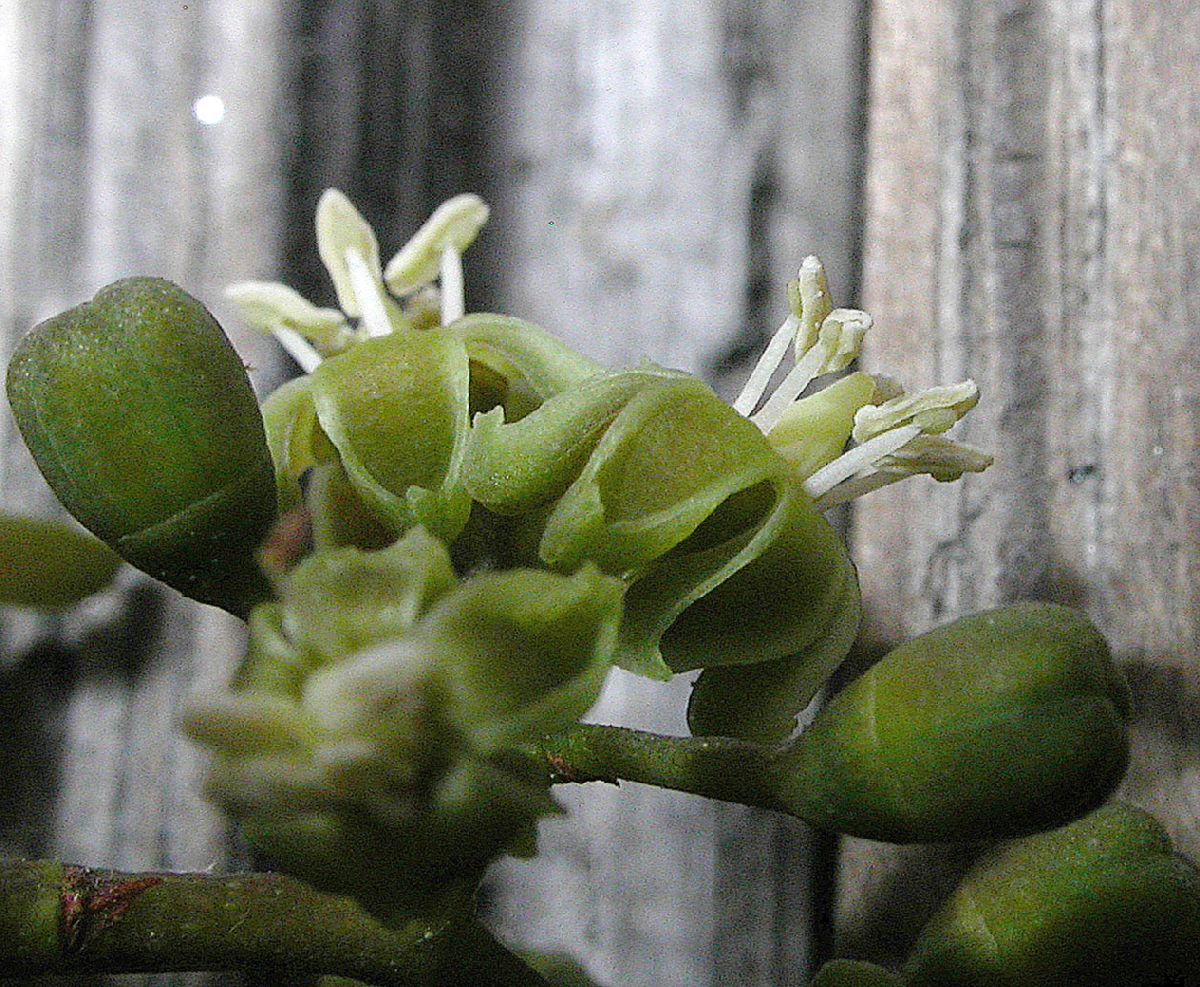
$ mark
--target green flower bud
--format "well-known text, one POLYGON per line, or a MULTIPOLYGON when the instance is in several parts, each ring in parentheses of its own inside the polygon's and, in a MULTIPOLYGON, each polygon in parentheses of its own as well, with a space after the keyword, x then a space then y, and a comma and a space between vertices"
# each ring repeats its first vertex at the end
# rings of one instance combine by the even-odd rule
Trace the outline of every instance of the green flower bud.
POLYGON ((93 300, 39 324, 19 345, 8 368, 8 392, 18 426, 41 471, 71 513, 126 560, 191 597, 241 614, 267 592, 253 555, 276 515, 275 485, 261 417, 241 361, 208 311, 178 287, 160 279, 140 278, 121 281, 102 289, 93 300))
POLYGON ((490 859, 522 836, 539 816, 555 810, 544 771, 520 746, 576 721, 596 700, 609 663, 620 615, 622 584, 589 568, 568 577, 534 569, 486 573, 457 584, 443 543, 416 527, 392 547, 375 553, 348 548, 313 553, 281 582, 282 602, 258 608, 251 621, 251 647, 235 692, 194 703, 185 725, 192 737, 217 753, 207 787, 210 796, 241 822, 251 844, 279 865, 326 889, 357 895, 370 906, 478 874, 490 859))
POLYGON ((916 987, 1044 987, 1073 984, 1095 987, 1145 987, 1164 984, 1200 984, 1200 874, 1192 862, 1174 853, 1166 831, 1152 816, 1127 805, 1115 802, 1058 831, 1017 841, 990 853, 975 866, 922 933, 906 969, 906 982, 916 987))
POLYGON ((1060 605, 1019 604, 968 617, 901 645, 837 696, 779 760, 782 799, 815 824, 844 833, 895 842, 999 838, 1042 830, 1072 819, 1100 803, 1122 777, 1127 757, 1128 690, 1102 637, 1085 617, 1060 605))
POLYGON ((110 582, 121 562, 103 543, 66 525, 51 521, 0 514, 0 604, 53 610, 68 607, 103 588, 110 582))
POLYGON ((903 983, 901 979, 883 968, 867 962, 840 959, 831 961, 822 966, 809 987, 894 987, 903 983))

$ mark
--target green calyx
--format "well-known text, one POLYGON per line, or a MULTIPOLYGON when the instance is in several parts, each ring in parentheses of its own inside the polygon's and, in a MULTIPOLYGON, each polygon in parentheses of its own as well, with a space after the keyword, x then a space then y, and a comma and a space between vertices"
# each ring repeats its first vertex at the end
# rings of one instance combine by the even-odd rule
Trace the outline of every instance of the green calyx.
POLYGON ((901 645, 833 699, 780 759, 789 801, 805 819, 836 831, 894 842, 1000 838, 1041 830, 1077 816, 1100 803, 1121 778, 1127 762, 1128 687, 1112 663, 1105 640, 1081 614, 1053 604, 1019 604, 962 619, 901 645))
POLYGON ((1096 987, 1149 987, 1160 984, 1200 984, 1200 873, 1192 862, 1174 853, 1165 829, 1148 814, 1123 803, 1113 803, 1060 830, 1017 841, 986 855, 966 877, 921 935, 905 970, 905 982, 915 987, 1049 987, 1065 984, 1087 984, 1096 987))
POLYGON ((811 982, 810 987, 899 987, 903 982, 899 977, 880 967, 868 962, 838 959, 824 964, 811 982))
POLYGON ((241 361, 206 308, 179 288, 161 279, 134 278, 102 288, 95 299, 39 324, 21 341, 8 368, 8 394, 18 426, 41 471, 69 511, 127 561, 191 597, 241 614, 267 590, 254 561, 254 551, 277 514, 273 473, 259 412, 241 361))

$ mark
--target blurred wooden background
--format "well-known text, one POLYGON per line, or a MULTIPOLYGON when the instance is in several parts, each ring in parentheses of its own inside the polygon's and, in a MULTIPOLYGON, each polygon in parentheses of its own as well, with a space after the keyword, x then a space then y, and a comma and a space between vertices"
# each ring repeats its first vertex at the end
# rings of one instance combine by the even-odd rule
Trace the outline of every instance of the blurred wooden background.
MULTIPOLYGON (((386 253, 447 194, 471 189, 494 204, 493 222, 468 257, 470 304, 526 316, 611 363, 650 359, 702 372, 729 393, 784 308, 782 286, 806 253, 819 252, 830 266, 837 301, 863 303, 878 320, 866 363, 920 385, 975 376, 985 396, 965 435, 998 455, 992 471, 947 489, 922 480, 870 496, 847 520, 869 607, 865 650, 1005 599, 1048 598, 1084 607, 1111 636, 1137 694, 1136 759, 1125 792, 1168 822, 1183 848, 1200 855, 1200 674, 1197 670, 1200 514, 1197 462, 1200 319, 1200 7, 1186 0, 1137 5, 1130 0, 760 0, 411 0, 0 0, 0 357, 29 326, 125 274, 170 276, 228 317, 219 289, 232 279, 282 278, 320 300, 332 296, 317 262, 310 217, 322 187, 341 186, 376 226, 386 253), (220 97, 220 120, 194 112, 200 96, 220 97)), ((512 941, 578 955, 601 984, 666 987, 799 985, 825 952, 895 960, 969 855, 834 841, 770 815, 644 789, 570 791, 568 817, 545 824, 542 859, 498 866, 489 894, 496 926, 512 941)), ((171 725, 183 694, 226 676, 241 646, 235 622, 127 577, 116 591, 63 619, 4 614, 0 631, 0 851, 130 868, 224 866, 228 834, 196 796, 200 762, 171 725)), ((601 715, 670 730, 681 727, 681 689, 616 680, 601 715)), ((47 513, 53 505, 6 416, 0 417, 0 494, 7 507, 47 513)), ((283 378, 284 360, 226 320, 264 392, 283 378)))

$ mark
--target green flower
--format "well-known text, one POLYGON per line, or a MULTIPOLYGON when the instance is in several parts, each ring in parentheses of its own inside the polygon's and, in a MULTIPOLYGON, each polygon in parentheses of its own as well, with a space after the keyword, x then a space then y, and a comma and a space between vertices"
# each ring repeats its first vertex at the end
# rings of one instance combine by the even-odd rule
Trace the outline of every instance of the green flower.
POLYGON ((337 548, 315 552, 281 580, 279 602, 258 607, 251 619, 249 651, 233 692, 194 702, 184 723, 189 735, 217 753, 207 785, 208 795, 238 819, 252 845, 279 864, 325 889, 349 893, 384 907, 404 889, 423 893, 478 874, 491 858, 517 841, 539 815, 554 811, 545 774, 519 752, 519 745, 575 722, 596 700, 609 662, 620 614, 621 583, 587 568, 569 576, 524 569, 486 573, 458 582, 443 544, 418 526, 382 552, 337 548))
POLYGON ((460 258, 486 218, 487 208, 474 196, 460 196, 441 207, 384 268, 371 230, 344 196, 331 189, 318 207, 318 245, 345 314, 313 307, 280 285, 242 285, 230 290, 254 325, 279 337, 309 373, 271 395, 263 410, 284 505, 300 503, 302 474, 312 472, 307 495, 319 547, 346 543, 378 548, 418 524, 447 542, 459 567, 531 565, 569 574, 586 564, 621 579, 629 589, 613 662, 654 679, 701 668, 689 712, 694 730, 778 742, 847 652, 860 622, 857 581, 843 546, 821 511, 851 496, 921 471, 947 480, 991 460, 941 436, 977 399, 973 383, 905 396, 886 380, 856 373, 802 399, 811 381, 842 371, 854 360, 871 321, 863 312, 832 308, 822 266, 809 257, 788 292, 791 312, 732 408, 693 376, 647 364, 633 371, 607 372, 526 323, 492 314, 464 314, 460 258), (776 366, 791 350, 797 364, 758 412, 754 411, 776 366))

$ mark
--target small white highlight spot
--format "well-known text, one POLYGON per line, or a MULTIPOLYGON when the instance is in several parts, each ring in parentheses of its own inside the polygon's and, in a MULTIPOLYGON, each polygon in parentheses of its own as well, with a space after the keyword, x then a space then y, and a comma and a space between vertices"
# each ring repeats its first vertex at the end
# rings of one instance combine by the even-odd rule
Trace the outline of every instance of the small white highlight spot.
POLYGON ((210 126, 218 124, 223 120, 226 110, 224 101, 221 97, 214 94, 207 94, 196 99, 193 104, 193 114, 199 123, 210 126))

